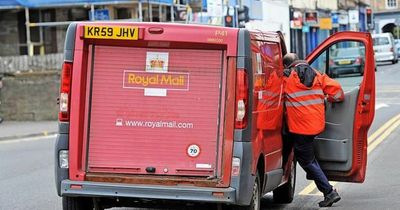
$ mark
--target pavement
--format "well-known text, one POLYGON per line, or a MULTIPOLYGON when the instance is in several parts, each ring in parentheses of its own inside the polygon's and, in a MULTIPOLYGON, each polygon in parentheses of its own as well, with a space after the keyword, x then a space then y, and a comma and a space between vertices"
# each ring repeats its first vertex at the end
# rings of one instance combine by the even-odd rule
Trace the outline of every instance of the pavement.
POLYGON ((53 135, 57 133, 58 129, 58 121, 8 121, 4 120, 0 125, 0 141, 5 140, 10 140, 23 138, 34 137, 53 135))

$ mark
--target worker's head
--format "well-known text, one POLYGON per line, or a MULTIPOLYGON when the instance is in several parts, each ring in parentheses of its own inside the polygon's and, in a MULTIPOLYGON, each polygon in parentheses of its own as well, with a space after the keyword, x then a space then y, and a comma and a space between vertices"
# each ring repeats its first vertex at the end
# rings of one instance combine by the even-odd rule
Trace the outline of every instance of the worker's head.
POLYGON ((284 56, 283 60, 284 68, 289 68, 289 67, 294 61, 299 60, 299 56, 298 58, 297 54, 293 53, 288 53, 284 56))

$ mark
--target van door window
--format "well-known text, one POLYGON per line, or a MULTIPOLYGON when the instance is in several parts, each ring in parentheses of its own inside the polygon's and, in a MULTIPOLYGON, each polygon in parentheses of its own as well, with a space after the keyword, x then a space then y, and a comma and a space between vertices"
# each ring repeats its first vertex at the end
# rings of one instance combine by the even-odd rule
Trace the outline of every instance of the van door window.
POLYGON ((282 74, 283 68, 282 64, 281 49, 278 43, 268 42, 264 42, 261 48, 261 53, 263 60, 263 73, 264 71, 266 76, 264 97, 268 102, 269 106, 267 106, 267 109, 276 109, 280 104, 281 91, 282 79, 282 74))
MULTIPOLYGON (((282 62, 281 51, 280 47, 278 43, 270 42, 263 42, 260 48, 261 52, 254 57, 261 57, 262 74, 261 78, 264 80, 259 84, 263 83, 263 87, 259 90, 258 94, 258 98, 257 111, 259 115, 257 123, 259 129, 269 129, 273 130, 280 124, 279 121, 281 120, 282 112, 282 83, 283 85, 282 74, 283 69, 282 62)), ((258 80, 260 80, 260 76, 258 74, 258 80)))
POLYGON ((314 68, 322 73, 326 73, 327 75, 341 83, 344 90, 347 91, 359 86, 363 78, 364 70, 365 66, 365 47, 362 43, 353 41, 345 41, 333 45, 326 50, 316 59, 311 64, 314 68))

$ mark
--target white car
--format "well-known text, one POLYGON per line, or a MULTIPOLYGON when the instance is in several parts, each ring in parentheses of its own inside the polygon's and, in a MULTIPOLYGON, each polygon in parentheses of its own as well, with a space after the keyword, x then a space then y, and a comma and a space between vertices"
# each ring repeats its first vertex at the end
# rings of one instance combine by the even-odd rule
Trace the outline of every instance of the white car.
POLYGON ((390 61, 394 64, 398 62, 398 55, 393 36, 391 33, 383 33, 381 34, 374 34, 372 35, 376 61, 379 62, 390 61))
POLYGON ((397 52, 399 58, 400 56, 400 39, 395 39, 395 45, 397 49, 397 52))

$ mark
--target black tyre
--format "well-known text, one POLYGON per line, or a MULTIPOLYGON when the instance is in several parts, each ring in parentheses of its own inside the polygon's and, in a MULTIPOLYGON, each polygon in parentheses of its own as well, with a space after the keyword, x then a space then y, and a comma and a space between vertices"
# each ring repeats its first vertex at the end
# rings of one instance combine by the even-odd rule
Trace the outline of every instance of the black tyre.
POLYGON ((62 200, 63 210, 92 210, 93 208, 93 202, 91 198, 73 197, 63 197, 62 200))
POLYGON ((258 172, 257 170, 256 177, 253 187, 252 199, 251 200, 250 205, 246 206, 232 206, 232 209, 235 210, 260 210, 261 200, 261 186, 260 177, 258 172))
POLYGON ((392 59, 392 64, 394 64, 398 62, 394 59, 393 61, 392 59))
POLYGON ((274 190, 273 193, 273 198, 275 203, 290 203, 293 201, 295 189, 296 177, 296 161, 294 160, 292 161, 291 170, 288 182, 274 190))

